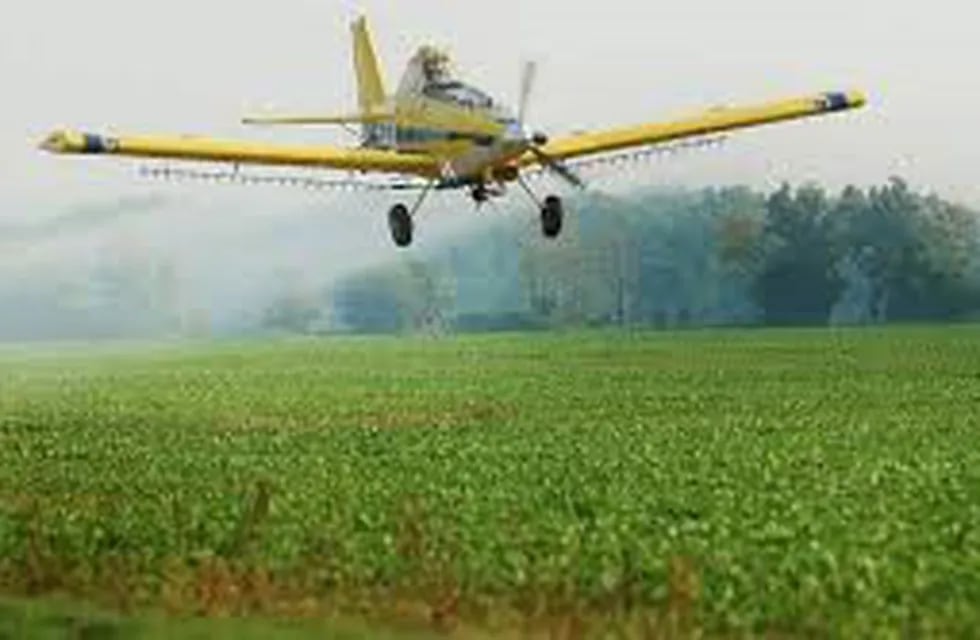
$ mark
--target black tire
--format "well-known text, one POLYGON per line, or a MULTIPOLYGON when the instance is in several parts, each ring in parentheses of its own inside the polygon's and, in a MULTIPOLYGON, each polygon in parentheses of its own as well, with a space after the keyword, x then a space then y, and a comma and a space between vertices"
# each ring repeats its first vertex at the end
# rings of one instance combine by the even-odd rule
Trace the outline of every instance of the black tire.
POLYGON ((551 239, 557 238, 561 233, 563 225, 564 210, 562 200, 558 197, 553 195, 547 197, 544 202, 541 212, 541 221, 542 231, 545 237, 551 239))
POLYGON ((409 247, 412 243, 414 227, 408 208, 402 204, 396 204, 389 212, 388 216, 389 226, 392 238, 397 247, 402 248, 409 247))

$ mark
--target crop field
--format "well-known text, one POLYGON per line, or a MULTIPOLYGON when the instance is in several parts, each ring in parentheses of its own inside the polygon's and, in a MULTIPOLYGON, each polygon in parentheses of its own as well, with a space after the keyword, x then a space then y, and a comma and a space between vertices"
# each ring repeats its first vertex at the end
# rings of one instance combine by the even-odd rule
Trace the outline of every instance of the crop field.
POLYGON ((343 338, 187 345, 44 346, 0 348, 0 594, 20 602, 67 598, 119 614, 290 622, 341 619, 386 633, 579 637, 610 630, 628 637, 744 636, 971 636, 980 626, 980 330, 977 326, 829 331, 594 332, 439 338, 343 338))

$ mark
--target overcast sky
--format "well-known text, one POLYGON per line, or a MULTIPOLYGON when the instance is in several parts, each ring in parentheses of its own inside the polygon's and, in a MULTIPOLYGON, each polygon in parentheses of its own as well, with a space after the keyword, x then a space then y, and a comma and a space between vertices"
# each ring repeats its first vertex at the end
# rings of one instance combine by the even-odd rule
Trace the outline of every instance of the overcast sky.
POLYGON ((438 1, 238 0, 85 0, 34 0, 8 3, 0 29, 0 164, 0 216, 16 216, 86 200, 111 200, 147 189, 130 161, 47 157, 35 145, 48 130, 61 126, 128 132, 197 133, 291 141, 345 141, 333 132, 246 130, 237 121, 249 110, 345 111, 354 105, 348 21, 359 7, 370 15, 379 49, 392 85, 415 47, 429 41, 452 48, 459 69, 492 93, 513 102, 522 60, 533 57, 542 63, 531 115, 537 128, 552 132, 649 121, 723 103, 750 102, 836 88, 860 87, 871 95, 871 107, 864 112, 735 135, 728 148, 699 159, 656 164, 662 181, 690 185, 743 181, 763 187, 783 180, 876 183, 896 172, 954 198, 980 205, 980 154, 976 124, 980 110, 980 78, 973 69, 980 58, 976 8, 966 0, 901 1, 889 0, 824 0, 816 3, 779 0, 605 0, 596 3, 559 0, 438 1))

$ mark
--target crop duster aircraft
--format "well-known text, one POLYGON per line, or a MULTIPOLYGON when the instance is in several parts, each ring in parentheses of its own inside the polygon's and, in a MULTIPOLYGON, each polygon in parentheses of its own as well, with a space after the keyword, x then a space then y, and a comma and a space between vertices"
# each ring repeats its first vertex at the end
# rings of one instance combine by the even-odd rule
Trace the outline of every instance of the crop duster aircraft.
POLYGON ((50 134, 41 145, 44 150, 60 154, 102 155, 226 163, 238 169, 239 165, 275 165, 356 172, 356 178, 344 183, 366 182, 368 173, 389 174, 389 181, 373 188, 418 192, 411 207, 398 202, 387 213, 391 235, 398 248, 412 244, 415 215, 432 190, 465 189, 478 205, 505 193, 507 185, 517 183, 538 206, 542 233, 550 239, 560 235, 564 214, 563 200, 555 194, 539 199, 526 180, 528 172, 549 172, 575 187, 585 186, 576 169, 617 156, 638 157, 645 149, 690 138, 698 138, 742 128, 833 113, 865 106, 865 95, 855 91, 827 92, 804 97, 749 106, 715 108, 689 118, 554 137, 528 129, 525 119, 537 69, 531 62, 524 69, 518 106, 515 112, 456 75, 446 53, 425 45, 413 56, 395 93, 389 93, 365 17, 353 22, 353 61, 358 87, 358 112, 344 115, 312 116, 261 116, 244 119, 244 124, 312 126, 323 125, 360 126, 360 146, 352 148, 316 145, 274 144, 181 136, 139 135, 102 135, 62 130, 50 134))

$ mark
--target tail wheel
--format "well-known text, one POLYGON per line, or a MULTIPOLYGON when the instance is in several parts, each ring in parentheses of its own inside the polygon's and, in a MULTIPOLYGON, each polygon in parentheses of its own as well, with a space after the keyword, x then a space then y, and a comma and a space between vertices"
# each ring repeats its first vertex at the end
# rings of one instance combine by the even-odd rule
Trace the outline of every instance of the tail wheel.
POLYGON ((551 239, 556 238, 560 235, 563 224, 564 210, 562 200, 558 197, 553 195, 546 198, 541 210, 541 225, 544 236, 551 239))
POLYGON ((395 244, 400 248, 404 248, 410 246, 412 242, 414 227, 412 219, 408 209, 404 204, 397 204, 389 211, 388 218, 389 226, 392 238, 395 244))

